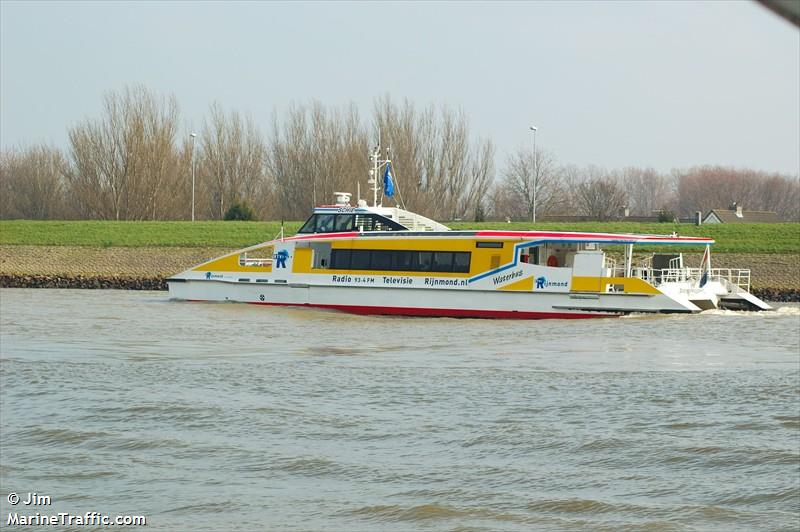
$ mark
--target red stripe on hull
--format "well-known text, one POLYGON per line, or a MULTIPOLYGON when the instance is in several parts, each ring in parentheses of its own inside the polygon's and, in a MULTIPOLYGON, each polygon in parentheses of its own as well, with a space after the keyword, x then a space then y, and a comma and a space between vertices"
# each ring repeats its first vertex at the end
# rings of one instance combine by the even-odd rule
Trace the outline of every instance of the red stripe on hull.
POLYGON ((297 304, 262 302, 249 302, 258 305, 307 307, 334 310, 361 315, 389 315, 419 317, 485 318, 492 319, 575 319, 616 317, 620 314, 608 313, 602 314, 598 313, 586 314, 554 312, 495 311, 491 310, 467 309, 448 309, 401 307, 382 307, 351 305, 297 304))
POLYGON ((672 237, 664 235, 647 235, 603 233, 552 232, 542 231, 513 231, 491 230, 478 230, 474 235, 478 237, 536 237, 559 238, 563 237, 576 238, 584 238, 593 239, 598 241, 605 240, 617 240, 624 239, 640 241, 656 240, 661 241, 688 242, 706 243, 710 244, 715 243, 713 239, 702 237, 672 237))

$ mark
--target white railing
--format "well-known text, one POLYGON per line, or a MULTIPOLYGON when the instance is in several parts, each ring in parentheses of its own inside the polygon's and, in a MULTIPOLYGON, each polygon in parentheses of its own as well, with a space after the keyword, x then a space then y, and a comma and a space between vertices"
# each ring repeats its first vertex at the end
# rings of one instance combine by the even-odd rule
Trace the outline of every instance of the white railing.
MULTIPOLYGON (((641 279, 655 286, 669 282, 691 282, 699 284, 706 272, 706 268, 693 268, 683 267, 683 257, 681 255, 669 260, 669 268, 659 269, 654 269, 652 256, 643 258, 638 265, 631 267, 630 276, 641 279)), ((747 269, 721 268, 712 268, 705 282, 719 282, 730 292, 734 293, 741 290, 749 292, 751 283, 751 271, 747 269)), ((626 277, 625 268, 617 265, 617 261, 613 258, 606 255, 604 259, 605 276, 610 277, 626 277)))
POLYGON ((604 267, 609 270, 613 272, 617 269, 616 264, 616 260, 613 258, 605 254, 604 259, 604 267))
POLYGON ((240 266, 263 267, 272 265, 273 259, 271 258, 248 258, 245 253, 239 256, 239 262, 240 266))
MULTIPOLYGON (((633 269, 632 275, 657 285, 669 282, 700 282, 707 270, 700 268, 670 268, 658 270, 642 267, 633 269)), ((750 292, 750 279, 751 275, 749 269, 716 268, 710 270, 706 282, 714 281, 722 283, 730 291, 736 291, 735 287, 750 292)))
POLYGON ((750 292, 751 273, 749 269, 711 269, 711 277, 715 279, 715 280, 726 281, 747 292, 750 292))

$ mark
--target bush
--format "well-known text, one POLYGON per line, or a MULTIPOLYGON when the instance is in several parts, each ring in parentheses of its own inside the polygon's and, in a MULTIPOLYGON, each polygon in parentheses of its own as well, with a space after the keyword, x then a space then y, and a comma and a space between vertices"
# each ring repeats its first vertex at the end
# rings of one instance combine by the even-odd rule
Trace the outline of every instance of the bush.
POLYGON ((255 219, 254 211, 245 203, 234 203, 225 213, 223 219, 226 221, 251 221, 255 219))
POLYGON ((675 213, 671 210, 667 209, 661 209, 658 214, 658 223, 667 223, 676 221, 676 217, 675 213))

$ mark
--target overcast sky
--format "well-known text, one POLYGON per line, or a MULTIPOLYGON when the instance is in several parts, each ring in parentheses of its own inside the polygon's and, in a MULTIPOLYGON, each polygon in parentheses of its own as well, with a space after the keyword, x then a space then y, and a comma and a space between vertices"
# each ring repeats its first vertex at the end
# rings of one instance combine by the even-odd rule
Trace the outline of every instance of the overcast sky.
POLYGON ((752 2, 420 2, 416 3, 362 2, 289 3, 279 2, 22 2, 0 1, 0 143, 3 148, 44 141, 66 148, 67 128, 88 117, 100 117, 103 93, 138 83, 160 93, 177 95, 186 129, 199 126, 212 101, 252 116, 265 133, 273 111, 284 112, 291 103, 315 100, 334 107, 353 102, 367 116, 376 97, 387 94, 422 105, 443 103, 466 112, 474 135, 491 138, 497 145, 499 167, 510 151, 532 142, 529 125, 538 125, 537 144, 553 153, 559 162, 610 167, 652 166, 661 171, 703 164, 721 164, 800 174, 800 30, 752 2))

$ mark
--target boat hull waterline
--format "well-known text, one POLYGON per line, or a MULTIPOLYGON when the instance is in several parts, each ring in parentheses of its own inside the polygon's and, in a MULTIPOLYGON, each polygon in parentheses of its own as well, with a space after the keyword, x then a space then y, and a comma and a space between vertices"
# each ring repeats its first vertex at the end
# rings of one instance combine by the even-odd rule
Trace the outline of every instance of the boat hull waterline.
POLYGON ((615 317, 629 313, 653 313, 690 312, 692 311, 660 294, 645 295, 603 294, 595 297, 591 294, 527 293, 445 289, 417 289, 409 288, 314 286, 307 283, 281 284, 209 280, 170 282, 170 295, 174 299, 198 302, 241 302, 259 305, 305 307, 343 311, 354 314, 470 318, 517 319, 573 319, 615 317))

